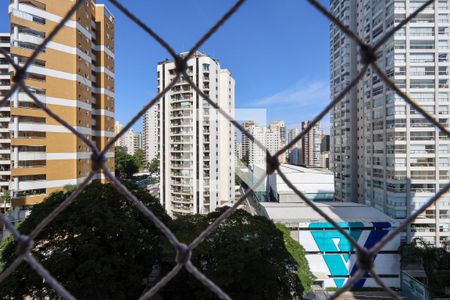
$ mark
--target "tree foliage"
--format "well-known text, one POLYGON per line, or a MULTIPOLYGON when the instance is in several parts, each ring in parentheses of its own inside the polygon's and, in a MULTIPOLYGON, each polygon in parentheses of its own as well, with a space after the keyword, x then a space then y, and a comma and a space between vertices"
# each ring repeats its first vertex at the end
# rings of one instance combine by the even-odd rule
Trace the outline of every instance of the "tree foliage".
POLYGON ((427 288, 433 296, 437 296, 444 295, 446 287, 450 286, 450 253, 444 249, 431 246, 419 238, 416 238, 409 244, 404 245, 400 247, 402 269, 409 265, 421 265, 425 272, 427 279, 427 288))
POLYGON ((158 174, 159 172, 160 165, 160 161, 159 158, 154 158, 148 165, 149 172, 152 174, 158 174))
POLYGON ((310 271, 308 262, 305 255, 305 251, 302 245, 301 245, 291 237, 290 231, 285 225, 281 224, 276 224, 276 226, 283 234, 284 242, 287 250, 292 256, 297 264, 297 276, 301 283, 301 287, 303 288, 303 294, 309 292, 314 280, 313 274, 310 271))
MULTIPOLYGON (((102 185, 95 183, 88 186, 69 207, 59 214, 36 238, 32 253, 53 276, 78 299, 137 299, 145 288, 144 280, 149 277, 153 267, 158 266, 162 258, 161 240, 165 238, 152 222, 139 211, 110 185, 102 185)), ((0 299, 24 299, 29 296, 34 299, 59 298, 55 293, 29 265, 23 262, 1 285, 0 299)), ((19 231, 24 234, 29 234, 37 224, 59 205, 71 192, 58 192, 53 194, 44 202, 35 206, 28 218, 19 225, 19 231)), ((154 198, 147 193, 133 186, 129 186, 132 192, 164 222, 168 222, 169 218, 154 198)), ((14 261, 17 244, 10 235, 0 244, 0 271, 14 261)))
MULTIPOLYGON (((295 273, 296 269, 295 261, 285 248, 282 234, 271 221, 263 217, 253 216, 242 210, 237 210, 227 221, 221 225, 203 242, 193 251, 192 258, 193 264, 234 299, 271 299, 292 299, 302 294, 302 289, 295 273)), ((216 299, 215 295, 184 269, 161 292, 163 299, 175 299, 191 300, 216 299)), ((222 208, 207 215, 181 216, 174 220, 171 225, 174 231, 181 241, 188 243, 224 212, 226 208, 222 208)), ((173 258, 175 254, 171 245, 166 246, 166 262, 163 274, 174 266, 173 258)))
POLYGON ((139 165, 135 157, 128 154, 124 149, 120 147, 116 147, 115 150, 115 172, 117 177, 124 178, 129 178, 135 173, 139 171, 139 165))
POLYGON ((134 154, 133 157, 138 167, 138 170, 142 170, 144 167, 144 151, 141 149, 137 149, 134 154))
MULTIPOLYGON (((152 286, 174 266, 176 253, 173 247, 152 222, 111 186, 92 183, 82 192, 72 204, 55 218, 35 239, 32 253, 53 276, 78 299, 136 299, 152 286)), ((286 249, 283 233, 269 220, 263 217, 253 216, 239 209, 192 252, 192 263, 234 299, 281 299, 299 299, 307 283, 305 272, 299 273, 298 263, 305 265, 299 248, 286 243, 290 249, 286 249)), ((145 191, 133 185, 126 183, 131 192, 139 198, 159 219, 170 227, 180 241, 188 243, 223 213, 226 207, 206 215, 179 216, 175 221, 170 219, 156 200, 145 191)), ((23 263, 1 284, 0 299, 59 299, 56 294, 28 264, 23 263)), ((213 293, 184 269, 160 292, 161 299, 199 299, 217 299, 213 293)), ((55 193, 42 203, 35 206, 28 218, 19 225, 19 231, 27 235, 73 191, 68 190, 55 193)), ((10 234, 0 245, 0 272, 14 262, 17 244, 10 234)))

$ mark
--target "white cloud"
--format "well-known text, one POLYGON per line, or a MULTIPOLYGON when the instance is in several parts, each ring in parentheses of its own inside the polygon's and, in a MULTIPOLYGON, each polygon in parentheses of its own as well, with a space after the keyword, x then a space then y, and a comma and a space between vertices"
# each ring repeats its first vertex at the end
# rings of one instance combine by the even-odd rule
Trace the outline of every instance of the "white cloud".
POLYGON ((309 81, 301 80, 294 85, 283 90, 275 93, 274 94, 251 102, 252 105, 259 106, 265 106, 280 105, 299 108, 302 108, 322 106, 330 101, 329 96, 329 85, 323 81, 309 81))

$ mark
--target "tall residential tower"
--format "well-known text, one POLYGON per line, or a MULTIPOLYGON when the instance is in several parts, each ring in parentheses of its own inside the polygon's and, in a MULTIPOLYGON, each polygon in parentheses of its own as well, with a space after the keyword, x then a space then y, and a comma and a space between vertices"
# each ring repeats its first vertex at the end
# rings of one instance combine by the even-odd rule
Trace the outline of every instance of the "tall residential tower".
MULTIPOLYGON (((335 174, 336 200, 361 202, 373 206, 395 218, 404 218, 420 207, 450 179, 450 142, 438 130, 385 85, 370 68, 361 81, 333 110, 331 116, 331 167, 335 174)), ((449 126, 450 117, 449 110, 449 57, 450 21, 448 0, 437 0, 420 13, 379 48, 376 53, 378 64, 395 83, 445 126, 449 126)), ((331 10, 344 24, 370 44, 374 44, 390 30, 408 15, 424 4, 425 0, 332 0, 330 4, 331 10)), ((346 87, 361 67, 356 45, 335 26, 330 26, 331 65, 331 94, 333 98, 346 87)), ((417 236, 434 245, 441 246, 450 241, 450 201, 448 195, 443 197, 421 215, 408 229, 407 239, 417 236)))
MULTIPOLYGON (((170 215, 179 214, 206 213, 213 211, 219 206, 234 203, 235 130, 232 124, 227 120, 192 88, 184 78, 180 78, 171 90, 163 96, 159 104, 160 176, 160 197, 162 204, 170 215)), ((218 61, 197 51, 187 62, 187 73, 196 85, 227 113, 234 117, 234 80, 227 69, 222 69, 218 61)), ((159 92, 166 87, 176 75, 176 67, 173 61, 165 61, 158 64, 157 68, 159 92)), ((149 114, 158 115, 150 110, 149 114)))
MULTIPOLYGON (((82 5, 41 53, 29 68, 25 82, 35 96, 53 111, 102 149, 114 134, 114 18, 104 5, 96 4, 94 0, 88 0, 82 5)), ((48 194, 65 186, 80 183, 91 170, 91 151, 82 141, 39 108, 22 89, 11 97, 11 168, 13 206, 24 209, 43 200, 48 194)), ((17 64, 22 66, 74 4, 73 0, 11 0, 9 8, 11 31, 11 54, 17 64)), ((107 154, 107 167, 114 171, 113 151, 107 154)))
MULTIPOLYGON (((10 117, 10 102, 9 99, 0 105, 0 196, 5 196, 10 193, 11 169, 11 154, 10 150, 11 146, 11 140, 9 126, 11 118, 10 117)), ((9 61, 0 53, 0 100, 4 97, 10 89, 9 61)), ((10 49, 10 33, 0 33, 0 46, 5 52, 9 53, 10 49)), ((10 208, 11 203, 6 201, 1 201, 0 206, 0 213, 10 208)), ((6 200, 6 196, 1 198, 6 200)))

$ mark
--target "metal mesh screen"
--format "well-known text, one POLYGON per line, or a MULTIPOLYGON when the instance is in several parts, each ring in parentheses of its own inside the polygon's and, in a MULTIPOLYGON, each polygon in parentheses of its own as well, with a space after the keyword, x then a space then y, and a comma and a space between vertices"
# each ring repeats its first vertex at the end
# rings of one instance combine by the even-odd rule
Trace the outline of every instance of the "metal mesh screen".
POLYGON ((102 171, 120 193, 130 201, 162 231, 178 253, 175 258, 176 266, 140 298, 148 299, 154 295, 163 287, 184 267, 189 272, 221 299, 231 299, 228 295, 194 266, 190 259, 192 251, 213 231, 232 214, 253 190, 264 181, 266 176, 262 177, 240 197, 238 201, 205 229, 188 245, 180 242, 167 226, 163 223, 112 174, 105 164, 105 156, 117 140, 129 130, 145 113, 149 109, 159 101, 165 93, 171 89, 181 76, 189 83, 192 88, 222 115, 253 142, 267 153, 267 175, 276 171, 292 190, 312 208, 344 235, 356 250, 358 271, 346 281, 345 285, 330 297, 334 299, 346 291, 367 272, 392 298, 399 299, 398 295, 384 283, 374 270, 373 260, 380 250, 397 235, 405 230, 407 226, 450 189, 450 181, 419 209, 406 218, 398 227, 391 231, 370 249, 366 249, 357 243, 353 237, 294 186, 280 169, 279 157, 302 138, 337 104, 351 91, 370 67, 381 78, 384 83, 448 137, 450 137, 450 131, 436 119, 396 86, 377 64, 375 52, 396 32, 435 0, 428 0, 415 11, 390 30, 373 45, 366 44, 359 36, 344 25, 332 14, 316 0, 307 1, 333 23, 359 46, 362 67, 346 88, 339 93, 312 121, 303 132, 274 154, 268 152, 265 147, 204 93, 187 75, 187 62, 202 45, 241 8, 245 0, 237 1, 195 44, 186 56, 180 57, 167 42, 117 0, 108 0, 153 39, 166 49, 175 62, 177 74, 173 80, 139 111, 127 125, 100 151, 95 144, 41 102, 26 85, 25 80, 28 69, 40 53, 62 28, 85 0, 77 0, 73 6, 22 67, 16 64, 9 54, 0 48, 0 51, 15 70, 14 82, 10 90, 0 101, 0 105, 7 101, 12 94, 22 88, 40 108, 84 142, 92 152, 92 168, 89 174, 70 196, 66 199, 51 213, 27 236, 20 234, 4 215, 0 215, 0 219, 18 243, 17 256, 12 264, 0 274, 0 283, 23 262, 28 263, 63 299, 75 299, 32 255, 33 240, 58 214, 69 206, 93 179, 96 173, 102 171))

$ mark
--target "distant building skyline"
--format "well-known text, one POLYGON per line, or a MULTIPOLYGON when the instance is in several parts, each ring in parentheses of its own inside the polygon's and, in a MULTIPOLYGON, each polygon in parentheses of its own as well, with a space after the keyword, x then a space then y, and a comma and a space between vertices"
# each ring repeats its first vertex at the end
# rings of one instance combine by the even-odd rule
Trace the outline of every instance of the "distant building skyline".
MULTIPOLYGON (((136 131, 131 128, 121 136, 119 138, 116 142, 115 145, 116 147, 120 147, 124 149, 129 155, 134 155, 138 149, 142 149, 143 151, 142 133, 136 131)), ((123 128, 123 124, 117 121, 115 121, 115 127, 114 125, 115 134, 118 134, 123 128)))

